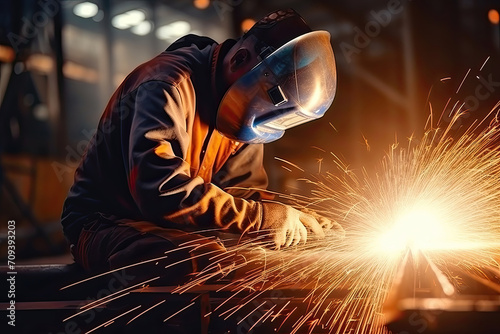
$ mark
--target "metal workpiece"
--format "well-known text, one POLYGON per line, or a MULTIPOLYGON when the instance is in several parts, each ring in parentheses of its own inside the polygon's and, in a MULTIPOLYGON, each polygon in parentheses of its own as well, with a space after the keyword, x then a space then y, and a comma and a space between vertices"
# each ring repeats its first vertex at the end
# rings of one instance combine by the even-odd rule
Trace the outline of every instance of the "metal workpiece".
POLYGON ((466 268, 447 264, 443 270, 421 251, 414 251, 408 250, 383 306, 383 310, 386 321, 386 326, 393 334, 428 333, 453 333, 457 334, 474 333, 489 334, 500 332, 500 271, 492 267, 476 268, 470 271, 466 268))

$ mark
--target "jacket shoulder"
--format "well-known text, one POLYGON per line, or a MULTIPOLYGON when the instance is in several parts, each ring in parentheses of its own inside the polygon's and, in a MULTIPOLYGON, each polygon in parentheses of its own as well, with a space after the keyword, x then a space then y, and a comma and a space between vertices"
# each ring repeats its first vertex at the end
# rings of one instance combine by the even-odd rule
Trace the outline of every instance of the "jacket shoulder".
POLYGON ((137 88, 142 84, 149 81, 161 81, 173 86, 177 86, 186 79, 190 80, 193 75, 202 76, 209 75, 211 59, 216 43, 212 41, 212 44, 208 43, 209 39, 203 39, 203 43, 199 45, 182 41, 182 43, 176 42, 166 50, 150 60, 136 67, 126 78, 122 83, 121 94, 126 95, 137 88))

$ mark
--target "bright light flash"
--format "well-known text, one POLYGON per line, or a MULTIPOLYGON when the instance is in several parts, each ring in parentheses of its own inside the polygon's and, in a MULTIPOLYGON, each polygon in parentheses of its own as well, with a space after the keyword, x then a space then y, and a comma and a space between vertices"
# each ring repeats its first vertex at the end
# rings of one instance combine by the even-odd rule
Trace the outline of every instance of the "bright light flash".
POLYGON ((376 242, 376 249, 383 252, 399 252, 409 248, 416 250, 424 250, 441 249, 448 246, 455 232, 452 227, 446 225, 446 221, 438 211, 427 208, 418 208, 405 211, 396 219, 394 225, 387 231, 383 232, 376 242))

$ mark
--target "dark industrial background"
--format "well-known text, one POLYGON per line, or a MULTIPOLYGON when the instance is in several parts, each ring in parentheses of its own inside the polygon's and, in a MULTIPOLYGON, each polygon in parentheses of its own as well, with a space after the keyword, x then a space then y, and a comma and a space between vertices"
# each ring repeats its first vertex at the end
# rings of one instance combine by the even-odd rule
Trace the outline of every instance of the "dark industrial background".
POLYGON ((292 0, 145 0, 129 1, 93 0, 86 4, 82 1, 30 0, 0 0, 0 259, 6 259, 7 220, 16 220, 17 260, 27 262, 71 262, 59 222, 60 211, 78 162, 109 98, 121 81, 133 68, 159 53, 180 36, 191 33, 209 36, 219 42, 240 36, 249 24, 273 10, 291 7, 298 11, 314 29, 329 30, 338 68, 338 90, 332 106, 323 118, 288 131, 282 139, 266 146, 266 165, 270 179, 270 189, 282 192, 301 192, 299 178, 320 172, 335 171, 334 154, 343 159, 350 169, 373 168, 394 142, 406 145, 408 137, 421 135, 432 109, 434 125, 441 116, 441 126, 449 124, 449 112, 463 103, 469 113, 459 125, 463 126, 489 112, 500 98, 500 54, 499 1, 445 0, 306 1, 292 0), (289 166, 274 157, 287 160, 299 166, 303 171, 289 166))

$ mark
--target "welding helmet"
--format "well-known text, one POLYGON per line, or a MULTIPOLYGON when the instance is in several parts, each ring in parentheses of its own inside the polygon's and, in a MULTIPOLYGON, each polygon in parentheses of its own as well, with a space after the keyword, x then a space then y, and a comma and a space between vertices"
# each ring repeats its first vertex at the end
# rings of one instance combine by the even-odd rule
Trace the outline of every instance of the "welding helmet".
POLYGON ((217 113, 216 128, 228 138, 245 143, 267 143, 281 138, 285 130, 303 123, 322 117, 332 103, 336 89, 336 67, 332 48, 330 42, 330 34, 325 31, 310 31, 290 40, 276 49, 270 46, 264 47, 259 56, 261 61, 252 69, 238 79, 231 85, 222 99, 217 113))

